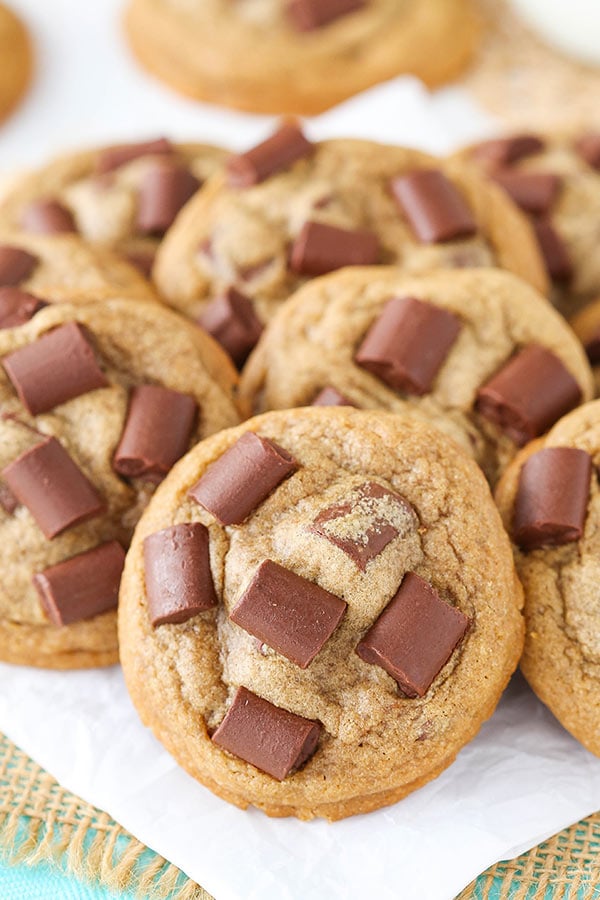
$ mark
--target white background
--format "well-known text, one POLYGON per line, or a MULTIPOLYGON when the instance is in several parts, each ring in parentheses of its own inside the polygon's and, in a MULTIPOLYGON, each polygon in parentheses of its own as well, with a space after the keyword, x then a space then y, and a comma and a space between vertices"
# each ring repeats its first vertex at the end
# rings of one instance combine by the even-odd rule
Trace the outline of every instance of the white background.
MULTIPOLYGON (((332 825, 270 819, 255 811, 243 813, 216 798, 182 772, 138 720, 126 694, 119 669, 77 673, 52 673, 0 665, 0 728, 73 791, 107 811, 142 840, 178 865, 221 900, 376 897, 380 900, 448 900, 490 863, 521 851, 600 806, 600 763, 567 735, 518 677, 492 719, 443 776, 394 807, 332 825)), ((36 42, 38 62, 35 84, 23 106, 0 131, 0 170, 6 173, 43 162, 49 156, 76 146, 165 135, 178 139, 212 141, 236 148, 250 145, 270 128, 269 120, 240 115, 183 100, 144 75, 129 57, 119 29, 120 2, 113 0, 14 0, 13 5, 27 20, 36 42)), ((454 88, 431 99, 414 79, 399 79, 307 124, 314 137, 337 135, 362 136, 443 152, 489 129, 491 123, 454 88)))

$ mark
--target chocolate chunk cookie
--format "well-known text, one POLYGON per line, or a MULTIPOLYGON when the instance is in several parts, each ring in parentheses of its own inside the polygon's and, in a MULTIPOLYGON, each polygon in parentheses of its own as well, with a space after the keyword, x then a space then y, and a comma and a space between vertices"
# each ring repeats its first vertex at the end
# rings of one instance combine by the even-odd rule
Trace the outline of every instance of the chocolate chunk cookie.
POLYGON ((142 718, 186 770, 216 793, 243 808, 251 804, 274 816, 342 818, 393 803, 441 772, 491 713, 519 657, 522 644, 521 590, 511 561, 509 543, 479 468, 450 440, 408 417, 348 409, 303 409, 268 413, 202 442, 180 462, 157 492, 137 528, 125 568, 120 599, 119 632, 123 668, 130 693, 142 718))
POLYGON ((0 120, 10 113, 21 98, 28 85, 31 77, 32 63, 32 53, 30 41, 26 29, 12 11, 3 4, 0 4, 0 58, 2 62, 0 70, 0 120))
POLYGON ((312 145, 294 123, 286 123, 268 140, 251 151, 229 159, 226 174, 216 176, 188 206, 168 234, 157 257, 154 280, 167 302, 202 323, 240 363, 255 341, 262 323, 272 317, 283 300, 308 279, 346 265, 397 264, 412 272, 443 266, 466 267, 499 266, 516 272, 544 292, 547 286, 542 262, 529 223, 500 190, 456 162, 444 163, 412 150, 352 140, 336 140, 312 145))
POLYGON ((430 85, 444 83, 462 71, 471 57, 479 34, 479 23, 472 0, 279 0, 204 0, 199 4, 182 4, 172 0, 131 0, 125 22, 128 39, 138 59, 146 69, 186 95, 255 112, 315 114, 376 83, 402 73, 414 73, 430 85))
POLYGON ((116 604, 123 559, 134 527, 156 486, 179 457, 198 440, 240 420, 233 397, 237 376, 225 354, 209 337, 157 303, 112 299, 84 305, 58 304, 41 309, 25 324, 0 331, 0 539, 5 564, 0 586, 0 660, 54 668, 77 668, 117 662, 116 604))
POLYGON ((600 225, 600 132, 580 132, 567 135, 547 135, 524 132, 486 141, 468 148, 459 155, 461 159, 475 164, 506 192, 531 220, 553 288, 552 297, 557 308, 567 316, 600 293, 600 264, 596 250, 600 225))
POLYGON ((20 229, 30 234, 78 234, 89 243, 110 247, 137 267, 148 277, 157 247, 163 234, 172 223, 180 209, 220 165, 225 155, 220 149, 202 144, 174 144, 163 138, 140 143, 118 145, 68 154, 19 179, 0 203, 0 228, 20 229))
POLYGON ((568 730, 593 753, 600 756, 600 584, 599 541, 600 495, 597 470, 600 459, 600 401, 584 405, 559 421, 546 437, 527 446, 506 471, 497 489, 497 501, 506 527, 512 536, 516 564, 525 592, 526 639, 521 668, 534 691, 568 730))
POLYGON ((563 414, 592 396, 592 378, 582 348, 558 313, 528 285, 509 273, 491 269, 445 270, 411 277, 392 267, 356 268, 319 278, 304 286, 282 307, 265 332, 243 371, 240 394, 255 412, 314 404, 348 405, 402 412, 412 408, 455 437, 482 467, 492 484, 521 445, 545 431, 563 414))
POLYGON ((31 235, 20 232, 0 231, 0 290, 17 288, 38 295, 48 302, 68 301, 73 303, 96 301, 121 295, 130 299, 157 300, 157 295, 148 281, 137 269, 110 250, 103 247, 89 245, 76 235, 31 235))

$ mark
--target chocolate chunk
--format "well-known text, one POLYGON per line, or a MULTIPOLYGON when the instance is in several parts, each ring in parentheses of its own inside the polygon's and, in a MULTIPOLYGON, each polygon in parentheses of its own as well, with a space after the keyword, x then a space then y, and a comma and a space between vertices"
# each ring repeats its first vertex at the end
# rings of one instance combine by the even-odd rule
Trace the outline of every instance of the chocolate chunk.
POLYGON ((554 447, 540 450, 528 458, 521 470, 512 527, 514 540, 523 550, 531 550, 546 546, 555 546, 579 540, 582 536, 588 503, 592 470, 591 456, 583 450, 567 447, 554 447))
POLYGON ((600 330, 593 337, 588 340, 584 346, 586 353, 591 364, 596 366, 600 361, 600 330))
POLYGON ((78 232, 72 212, 57 201, 49 199, 42 199, 31 203, 23 209, 21 216, 21 226, 27 232, 38 234, 50 234, 71 233, 78 232))
POLYGON ((322 27, 343 16, 362 8, 366 5, 366 0, 287 0, 286 13, 293 26, 299 31, 311 31, 322 27))
POLYGON ((430 391, 437 374, 456 339, 461 328, 461 322, 454 314, 433 304, 408 297, 390 299, 367 333, 355 355, 355 362, 379 378, 395 390, 421 395, 430 391))
POLYGON ((141 273, 145 277, 150 279, 156 255, 156 250, 146 249, 135 249, 125 253, 125 259, 141 273))
POLYGON ((37 257, 20 248, 5 244, 0 246, 0 285, 5 286, 16 286, 27 279, 33 272, 37 266, 39 261, 37 257))
POLYGON ((545 149, 545 143, 539 136, 523 134, 525 135, 516 135, 506 138, 494 139, 482 142, 474 147, 471 152, 472 158, 490 168, 500 168, 511 165, 526 157, 540 153, 545 149))
POLYGON ((231 186, 240 188, 247 187, 260 183, 270 176, 288 167, 298 160, 311 154, 313 150, 313 146, 304 136, 298 124, 292 121, 283 123, 273 135, 263 142, 245 153, 230 157, 227 164, 228 181, 231 186))
POLYGON ((190 489, 189 495, 212 514, 223 525, 240 524, 258 507, 279 484, 298 468, 298 463, 289 453, 274 442, 251 432, 246 432, 242 437, 209 466, 202 478, 190 489))
POLYGON ((413 572, 409 572, 405 576, 397 592, 356 648, 356 652, 365 662, 380 666, 397 681, 402 691, 409 697, 423 696, 448 660, 470 625, 470 620, 461 611, 442 600, 433 587, 413 572))
POLYGON ((548 218, 534 220, 532 223, 547 271, 552 280, 558 282, 567 282, 572 278, 573 268, 568 249, 565 243, 548 218))
POLYGON ((218 605, 210 566, 208 529, 200 523, 184 523, 167 528, 145 538, 143 545, 147 599, 150 621, 153 626, 184 622, 199 613, 218 605))
POLYGON ((113 460, 113 468, 119 474, 129 478, 141 478, 146 481, 157 482, 162 480, 177 460, 187 451, 198 414, 198 406, 195 399, 189 395, 157 385, 142 385, 133 388, 124 429, 113 460))
POLYGON ((417 238, 424 243, 443 242, 474 235, 477 231, 477 224, 463 197, 451 181, 439 170, 418 170, 404 176, 394 178, 391 183, 392 193, 401 210, 406 216, 417 238))
POLYGON ((38 311, 47 306, 47 302, 38 297, 14 287, 0 287, 0 330, 19 326, 30 320, 38 311))
POLYGON ((291 249, 290 266, 294 272, 311 276, 318 276, 349 265, 364 265, 377 264, 379 257, 379 243, 375 234, 364 230, 347 230, 322 223, 309 221, 304 224, 291 249))
POLYGON ((496 425, 519 446, 544 433, 554 422, 580 402, 581 398, 580 386, 558 357, 546 348, 538 345, 529 345, 514 355, 477 393, 476 408, 480 415, 496 425))
POLYGON ((33 342, 4 357, 2 364, 26 409, 34 416, 49 411, 58 405, 88 392, 108 386, 108 382, 99 366, 93 349, 86 337, 84 330, 78 323, 69 322, 54 329, 33 342))
POLYGON ((231 620, 303 669, 307 668, 314 658, 334 632, 345 613, 347 605, 343 600, 316 584, 269 560, 265 560, 259 566, 246 589, 230 615, 231 620))
POLYGON ((322 727, 319 723, 305 718, 278 707, 243 687, 239 687, 229 711, 212 737, 212 741, 223 749, 242 759, 282 782, 289 774, 302 766, 315 752, 322 727))
POLYGON ((413 508, 404 498, 375 482, 366 482, 353 491, 351 497, 324 510, 318 515, 310 529, 314 533, 325 538, 346 553, 361 571, 365 571, 368 563, 378 555, 393 540, 401 534, 405 535, 410 529, 416 529, 418 523, 413 508))
POLYGON ((199 325, 216 339, 239 367, 243 365, 247 357, 259 339, 264 327, 256 315, 251 300, 245 295, 231 286, 222 294, 213 299, 198 319, 199 325))
POLYGON ((326 386, 319 392, 312 402, 311 406, 346 406, 355 407, 356 405, 334 387, 326 386))
POLYGON ((137 220, 137 229, 141 234, 162 235, 171 226, 182 207, 196 192, 201 185, 200 181, 186 168, 168 160, 156 164, 145 173, 139 189, 137 220))
POLYGON ((575 144, 575 148, 583 160, 595 169, 600 169, 600 133, 591 133, 581 137, 575 144))
POLYGON ((104 149, 97 154, 95 170, 97 174, 101 175, 115 170, 128 163, 143 156, 171 156, 175 151, 173 146, 167 139, 162 138, 151 141, 111 146, 104 149))
POLYGON ((508 193, 512 200, 522 209, 529 214, 536 215, 544 215, 549 212, 556 198, 561 186, 561 178, 557 175, 549 173, 535 173, 504 170, 493 173, 493 180, 508 193))
POLYGON ((118 541, 110 541, 61 562, 33 576, 33 583, 40 597, 42 606, 53 625, 62 626, 75 622, 90 619, 117 607, 120 581, 125 559, 125 553, 118 541))
POLYGON ((2 470, 2 476, 17 499, 28 508, 46 538, 51 539, 67 529, 99 515, 104 511, 105 505, 95 489, 56 438, 47 438, 26 451, 2 470))

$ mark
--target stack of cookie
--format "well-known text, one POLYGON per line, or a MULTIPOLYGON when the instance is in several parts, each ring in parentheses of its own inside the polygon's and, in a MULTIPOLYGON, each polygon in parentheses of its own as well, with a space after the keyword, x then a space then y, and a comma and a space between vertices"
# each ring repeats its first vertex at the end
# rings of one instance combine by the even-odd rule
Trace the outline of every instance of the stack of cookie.
MULTIPOLYGON (((120 585, 119 648, 129 690, 143 720, 190 773, 227 800, 274 814, 336 819, 394 802, 444 770, 493 710, 524 649, 523 586, 527 627, 524 669, 534 688, 572 732, 598 753, 594 689, 600 655, 594 583, 596 420, 593 374, 582 345, 559 312, 585 303, 596 289, 590 247, 597 175, 590 135, 564 143, 529 135, 497 140, 444 161, 407 149, 354 140, 310 142, 295 121, 286 121, 260 145, 235 156, 201 144, 175 145, 164 139, 71 155, 20 181, 0 205, 0 533, 12 563, 0 591, 0 658, 56 668, 101 665, 117 660, 116 608, 120 585), (570 694, 569 715, 552 698, 557 680, 570 694), (548 663, 558 654, 578 666, 548 663), (496 485, 503 521, 489 490, 496 485)), ((586 342, 600 346, 589 307, 586 342)))

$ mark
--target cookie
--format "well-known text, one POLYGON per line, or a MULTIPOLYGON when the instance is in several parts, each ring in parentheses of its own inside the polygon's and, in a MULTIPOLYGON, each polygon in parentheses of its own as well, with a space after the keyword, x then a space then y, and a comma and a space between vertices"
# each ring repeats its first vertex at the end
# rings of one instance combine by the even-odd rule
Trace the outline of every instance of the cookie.
POLYGON ((546 44, 527 26, 514 9, 511 0, 479 0, 479 8, 484 20, 482 39, 476 58, 466 73, 462 83, 482 105, 512 128, 522 129, 559 130, 569 127, 584 129, 600 129, 600 109, 598 103, 600 88, 600 72, 597 67, 583 65, 546 44))
POLYGON ((315 404, 347 405, 401 412, 414 409, 455 438, 477 461, 492 483, 524 442, 544 432, 563 414, 592 396, 592 377, 582 349, 563 319, 532 288, 509 273, 494 269, 444 270, 411 277, 392 267, 356 267, 316 279, 299 290, 280 310, 261 338, 242 373, 240 395, 254 412, 315 404))
POLYGON ((461 160, 475 164, 506 191, 512 199, 531 219, 553 288, 552 298, 559 311, 569 315, 600 293, 600 264, 597 259, 596 247, 600 220, 600 130, 557 135, 537 134, 528 131, 486 141, 466 149, 458 155, 461 160))
POLYGON ((2 62, 0 74, 0 120, 4 119, 13 109, 20 100, 30 81, 33 63, 31 45, 26 29, 12 11, 3 4, 0 4, 0 58, 2 62))
POLYGON ((0 332, 0 537, 5 565, 0 588, 0 660, 49 668, 79 668, 117 662, 116 601, 124 554, 135 525, 154 490, 174 461, 199 439, 240 421, 233 397, 237 376, 225 354, 209 337, 157 303, 117 299, 86 305, 58 304, 36 311, 27 323, 0 332))
POLYGON ((294 123, 284 123, 272 138, 247 153, 230 158, 226 174, 216 175, 182 213, 161 246, 153 274, 160 293, 168 303, 201 322, 240 363, 255 341, 261 326, 295 290, 309 278, 347 265, 398 264, 412 273, 442 266, 473 267, 497 265, 521 275, 543 292, 547 286, 542 262, 529 223, 496 186, 486 184, 477 174, 455 162, 444 162, 411 150, 354 140, 334 140, 312 145, 294 123))
POLYGON ((441 772, 491 713, 518 659, 522 643, 521 589, 514 572, 508 542, 481 472, 452 441, 408 417, 348 409, 302 409, 268 413, 202 442, 181 461, 157 492, 139 524, 124 569, 118 627, 126 683, 141 718, 187 771, 220 796, 241 807, 253 805, 274 816, 342 818, 393 803, 441 772))
POLYGON ((108 249, 89 245, 75 235, 29 235, 22 232, 0 231, 0 292, 5 288, 17 288, 38 295, 48 302, 66 301, 73 302, 88 302, 121 295, 130 299, 157 300, 157 296, 151 285, 136 268, 108 249))
POLYGON ((600 395, 600 298, 589 304, 569 321, 572 328, 584 347, 594 375, 596 396, 600 395))
POLYGON ((226 154, 220 149, 202 144, 174 144, 163 138, 140 143, 109 146, 100 149, 70 153, 18 179, 0 202, 0 229, 19 229, 31 234, 78 234, 89 243, 110 247, 139 268, 145 276, 149 275, 156 249, 162 236, 184 204, 219 166, 226 154))
POLYGON ((131 0, 125 18, 126 33, 136 57, 147 70, 185 95, 254 112, 316 114, 372 85, 403 73, 413 73, 432 86, 451 80, 464 69, 472 55, 479 36, 479 21, 471 0, 307 0, 255 0, 233 4, 223 0, 203 0, 203 4, 183 4, 170 0, 131 0))
POLYGON ((600 756, 600 624, 598 613, 600 575, 598 548, 600 502, 597 469, 600 458, 600 402, 596 401, 581 407, 559 421, 545 437, 527 446, 507 470, 497 488, 497 502, 507 529, 513 537, 516 564, 525 592, 526 639, 521 667, 532 688, 568 731, 593 753, 600 756))

